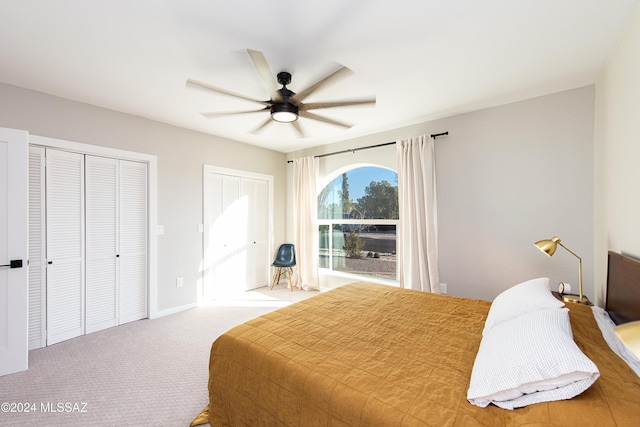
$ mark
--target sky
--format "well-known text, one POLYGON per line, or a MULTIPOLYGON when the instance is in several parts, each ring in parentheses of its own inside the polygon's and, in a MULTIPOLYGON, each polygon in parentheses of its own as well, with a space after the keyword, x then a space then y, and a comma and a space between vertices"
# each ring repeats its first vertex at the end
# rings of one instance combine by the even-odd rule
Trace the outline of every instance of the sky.
POLYGON ((347 173, 349 184, 349 193, 351 200, 355 202, 359 198, 363 196, 365 187, 369 185, 371 181, 381 181, 386 180, 393 186, 397 186, 397 173, 388 169, 376 167, 364 167, 349 171, 347 173))

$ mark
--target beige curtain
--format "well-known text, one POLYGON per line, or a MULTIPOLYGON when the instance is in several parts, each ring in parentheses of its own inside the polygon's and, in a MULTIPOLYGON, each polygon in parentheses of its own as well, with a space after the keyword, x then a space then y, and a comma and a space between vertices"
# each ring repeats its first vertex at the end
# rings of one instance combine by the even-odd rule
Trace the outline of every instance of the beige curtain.
POLYGON ((440 293, 440 283, 438 267, 437 219, 434 144, 434 139, 426 135, 397 142, 398 184, 399 208, 399 227, 397 247, 400 281, 400 287, 440 293))
POLYGON ((293 165, 294 215, 294 242, 297 260, 297 273, 294 278, 296 286, 305 290, 319 290, 318 267, 318 236, 317 213, 317 200, 316 181, 318 173, 318 160, 311 156, 294 160, 293 165))

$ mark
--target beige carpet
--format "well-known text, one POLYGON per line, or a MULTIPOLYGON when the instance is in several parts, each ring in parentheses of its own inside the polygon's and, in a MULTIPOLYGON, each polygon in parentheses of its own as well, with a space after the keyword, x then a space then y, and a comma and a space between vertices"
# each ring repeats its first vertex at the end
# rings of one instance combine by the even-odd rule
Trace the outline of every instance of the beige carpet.
POLYGON ((29 355, 29 369, 24 372, 0 377, 0 425, 5 426, 186 426, 207 404, 207 371, 210 345, 216 337, 235 325, 298 300, 313 296, 318 292, 288 291, 283 283, 270 291, 265 288, 217 301, 212 304, 158 319, 139 321, 76 338, 49 347, 31 351, 29 355), (21 412, 6 412, 7 409, 21 412))

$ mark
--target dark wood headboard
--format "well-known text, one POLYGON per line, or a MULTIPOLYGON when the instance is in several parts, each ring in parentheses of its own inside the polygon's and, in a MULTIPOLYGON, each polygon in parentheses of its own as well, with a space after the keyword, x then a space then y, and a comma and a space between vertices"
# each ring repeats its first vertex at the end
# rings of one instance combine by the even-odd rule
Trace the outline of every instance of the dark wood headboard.
POLYGON ((631 321, 640 320, 640 261, 633 258, 610 251, 608 255, 607 290, 606 306, 605 308, 613 321, 617 324, 627 323, 631 321))

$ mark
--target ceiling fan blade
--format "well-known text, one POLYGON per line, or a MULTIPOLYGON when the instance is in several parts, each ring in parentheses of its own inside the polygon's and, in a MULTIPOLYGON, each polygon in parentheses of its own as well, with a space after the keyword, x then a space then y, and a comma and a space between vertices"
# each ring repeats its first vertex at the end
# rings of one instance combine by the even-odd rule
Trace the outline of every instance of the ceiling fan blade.
POLYGON ((332 119, 312 113, 305 111, 300 111, 299 116, 311 119, 330 124, 346 128, 350 128, 354 125, 332 119))
POLYGON ((341 107, 362 105, 373 104, 377 103, 374 97, 373 99, 351 100, 332 102, 322 102, 306 103, 299 106, 299 110, 305 110, 328 108, 341 107))
POLYGON ((269 117, 259 124, 257 127, 250 131, 250 133, 255 134, 260 132, 261 131, 268 125, 273 121, 270 115, 269 117))
POLYGON ((252 113, 261 112, 269 110, 269 106, 264 108, 255 110, 237 111, 212 112, 205 112, 201 113, 201 115, 208 118, 212 118, 220 116, 239 115, 252 113))
POLYGON ((295 121, 291 123, 296 131, 300 138, 305 138, 305 135, 303 131, 299 122, 300 121, 295 121))
POLYGON ((271 105, 271 101, 265 101, 256 99, 246 96, 213 86, 203 82, 192 79, 188 79, 186 82, 186 85, 208 90, 218 93, 249 101, 261 104, 267 106, 271 105))
POLYGON ((247 49, 247 51, 259 75, 263 85, 270 95, 272 100, 278 102, 282 102, 282 97, 278 91, 279 89, 278 83, 274 75, 269 66, 263 53, 257 50, 247 49))
POLYGON ((318 81, 305 89, 292 96, 289 100, 292 104, 299 106, 302 101, 307 97, 319 89, 323 87, 335 84, 341 80, 348 77, 354 73, 348 68, 343 66, 337 70, 323 78, 318 81))

